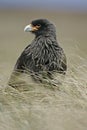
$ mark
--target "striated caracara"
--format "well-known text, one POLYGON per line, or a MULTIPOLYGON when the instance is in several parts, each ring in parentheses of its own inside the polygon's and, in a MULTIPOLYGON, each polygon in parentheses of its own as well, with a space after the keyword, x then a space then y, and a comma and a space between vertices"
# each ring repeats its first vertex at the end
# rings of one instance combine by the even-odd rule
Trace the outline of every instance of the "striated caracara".
POLYGON ((26 73, 30 72, 32 76, 32 73, 34 73, 34 75, 38 75, 40 73, 46 72, 49 77, 51 77, 51 74, 55 71, 62 74, 66 74, 65 73, 67 69, 66 57, 63 49, 62 49, 57 41, 56 36, 56 31, 55 26, 51 22, 46 19, 37 19, 33 21, 28 25, 24 28, 25 33, 26 32, 31 32, 36 35, 35 36, 35 37, 31 44, 28 45, 24 50, 18 59, 16 64, 14 68, 14 72, 17 72, 26 73))

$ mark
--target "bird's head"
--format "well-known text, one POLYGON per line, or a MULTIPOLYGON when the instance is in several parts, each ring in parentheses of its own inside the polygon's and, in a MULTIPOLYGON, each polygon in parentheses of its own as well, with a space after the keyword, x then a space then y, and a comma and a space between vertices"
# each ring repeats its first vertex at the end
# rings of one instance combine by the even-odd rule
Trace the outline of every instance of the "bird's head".
POLYGON ((35 34, 36 36, 43 35, 48 35, 54 33, 55 35, 55 26, 50 22, 46 19, 38 19, 33 21, 28 25, 24 28, 25 33, 26 32, 31 32, 35 34))

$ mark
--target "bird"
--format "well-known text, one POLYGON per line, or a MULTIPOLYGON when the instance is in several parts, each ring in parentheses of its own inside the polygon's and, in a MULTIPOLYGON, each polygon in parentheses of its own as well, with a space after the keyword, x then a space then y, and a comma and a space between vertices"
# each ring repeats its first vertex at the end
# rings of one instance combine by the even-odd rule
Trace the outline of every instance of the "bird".
MULTIPOLYGON (((14 67, 13 73, 14 72, 26 73, 30 72, 31 75, 35 80, 38 80, 38 78, 35 79, 34 75, 38 77, 39 74, 44 74, 42 73, 46 72, 46 74, 49 78, 53 78, 51 76, 53 72, 56 72, 64 75, 66 74, 67 66, 67 61, 65 53, 62 47, 60 46, 58 41, 57 40, 56 32, 56 28, 54 24, 47 19, 36 19, 32 21, 26 27, 25 25, 24 31, 26 32, 30 32, 35 35, 35 37, 33 41, 26 47, 19 57, 14 67)), ((39 79, 40 81, 40 78, 39 79)))

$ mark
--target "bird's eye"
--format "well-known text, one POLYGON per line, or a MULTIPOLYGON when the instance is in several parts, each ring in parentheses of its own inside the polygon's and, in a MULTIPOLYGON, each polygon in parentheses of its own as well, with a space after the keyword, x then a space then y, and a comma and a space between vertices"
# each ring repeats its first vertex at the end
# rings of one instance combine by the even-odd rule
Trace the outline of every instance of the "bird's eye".
POLYGON ((41 27, 41 24, 37 24, 38 27, 41 27))

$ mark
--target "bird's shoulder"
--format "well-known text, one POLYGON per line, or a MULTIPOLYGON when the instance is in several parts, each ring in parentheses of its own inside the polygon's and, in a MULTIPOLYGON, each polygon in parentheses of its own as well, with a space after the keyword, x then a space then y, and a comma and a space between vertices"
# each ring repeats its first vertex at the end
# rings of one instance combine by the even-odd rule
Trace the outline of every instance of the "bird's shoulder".
POLYGON ((59 54, 63 54, 63 50, 59 45, 59 44, 55 38, 51 37, 47 37, 43 36, 45 37, 40 36, 36 38, 31 42, 32 43, 28 45, 24 50, 21 55, 23 56, 27 55, 36 54, 36 51, 38 53, 42 50, 44 50, 44 48, 48 50, 51 49, 53 51, 58 52, 58 54, 61 53, 59 54))

